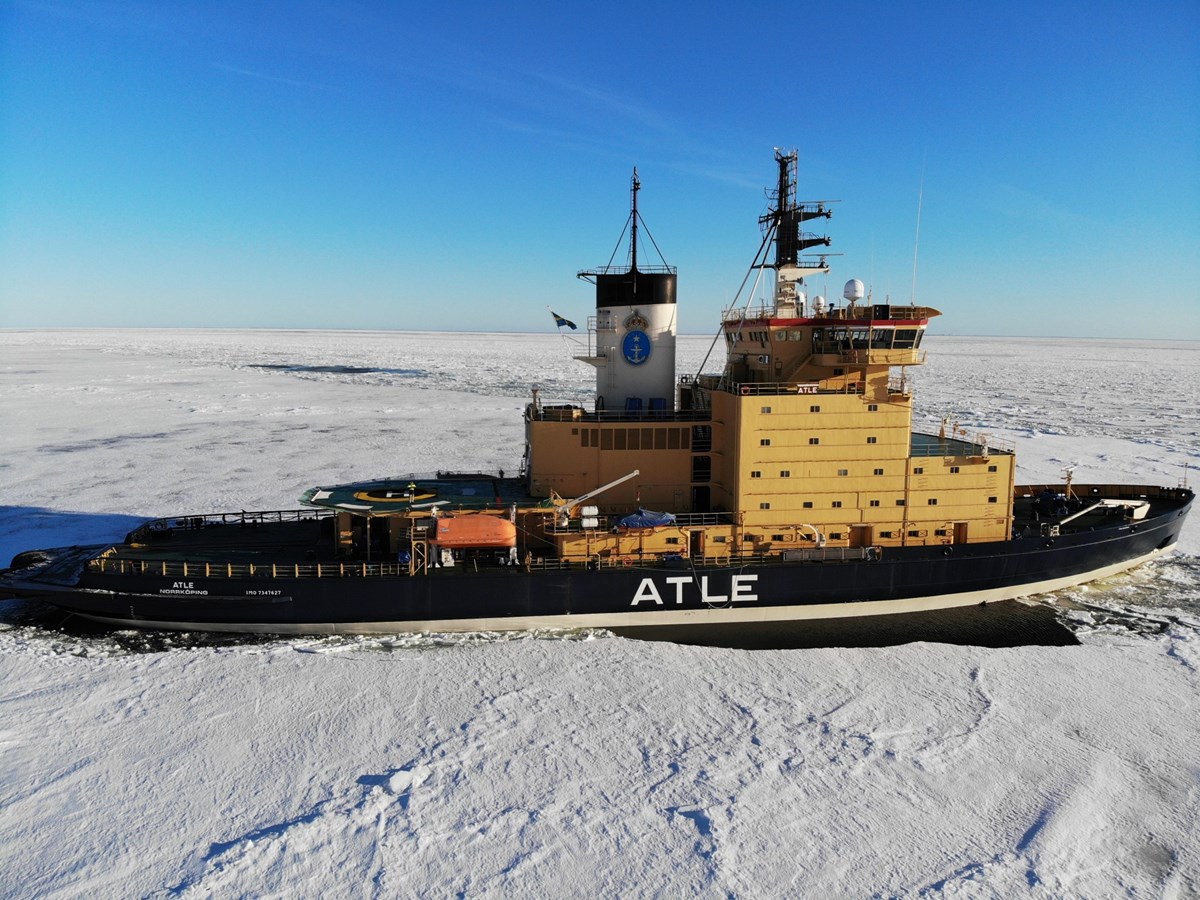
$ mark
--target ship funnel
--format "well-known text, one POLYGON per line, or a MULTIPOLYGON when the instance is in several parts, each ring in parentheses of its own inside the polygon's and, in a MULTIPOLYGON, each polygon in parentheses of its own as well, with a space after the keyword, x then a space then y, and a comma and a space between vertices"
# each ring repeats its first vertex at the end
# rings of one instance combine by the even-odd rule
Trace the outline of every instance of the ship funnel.
POLYGON ((597 367, 596 410, 625 411, 631 413, 673 411, 675 406, 676 268, 666 264, 647 266, 638 260, 639 226, 646 228, 638 210, 638 195, 641 185, 635 168, 631 184, 631 211, 627 225, 630 235, 628 262, 624 265, 609 265, 579 272, 578 276, 595 284, 597 314, 595 318, 595 355, 585 359, 597 367))

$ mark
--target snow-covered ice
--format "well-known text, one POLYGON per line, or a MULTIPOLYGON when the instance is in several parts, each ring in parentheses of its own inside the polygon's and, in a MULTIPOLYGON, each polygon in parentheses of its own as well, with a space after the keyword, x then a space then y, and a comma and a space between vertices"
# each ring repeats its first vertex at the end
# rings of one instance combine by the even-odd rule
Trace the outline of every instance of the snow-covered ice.
MULTIPOLYGON (((1200 894, 1200 522, 1193 516, 1173 557, 1107 582, 1049 596, 1082 645, 994 649, 922 643, 879 649, 745 651, 637 642, 600 635, 213 641, 76 633, 22 623, 23 604, 0 604, 0 896, 984 896, 1195 896, 1200 894)), ((0 561, 25 548, 118 538, 147 515, 288 507, 311 485, 451 467, 516 470, 522 450, 520 411, 533 381, 547 398, 584 399, 591 372, 557 336, 287 331, 0 331, 0 561)), ((1019 481, 1057 480, 1069 464, 1079 478, 1177 483, 1200 459, 1200 384, 1195 343, 931 337, 928 367, 916 373, 918 421, 934 432, 943 418, 1018 444, 1019 481)), ((681 371, 697 367, 710 339, 681 338, 681 371)))

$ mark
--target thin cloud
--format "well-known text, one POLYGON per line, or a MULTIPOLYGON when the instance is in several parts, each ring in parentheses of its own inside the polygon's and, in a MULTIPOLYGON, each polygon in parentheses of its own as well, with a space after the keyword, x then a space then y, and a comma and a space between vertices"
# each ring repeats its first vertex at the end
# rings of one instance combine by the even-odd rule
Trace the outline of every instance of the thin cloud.
POLYGON ((293 79, 220 63, 214 63, 210 65, 218 70, 242 76, 300 88, 328 91, 334 90, 331 86, 317 83, 293 79))

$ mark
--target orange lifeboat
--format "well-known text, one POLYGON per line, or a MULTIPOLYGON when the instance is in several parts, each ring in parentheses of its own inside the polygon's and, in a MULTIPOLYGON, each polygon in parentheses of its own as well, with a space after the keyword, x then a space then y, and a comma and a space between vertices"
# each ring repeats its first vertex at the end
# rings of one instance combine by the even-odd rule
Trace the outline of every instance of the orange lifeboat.
POLYGON ((435 535, 430 542, 444 548, 510 548, 516 546, 516 525, 507 519, 495 516, 472 515, 468 516, 450 516, 437 518, 435 535))

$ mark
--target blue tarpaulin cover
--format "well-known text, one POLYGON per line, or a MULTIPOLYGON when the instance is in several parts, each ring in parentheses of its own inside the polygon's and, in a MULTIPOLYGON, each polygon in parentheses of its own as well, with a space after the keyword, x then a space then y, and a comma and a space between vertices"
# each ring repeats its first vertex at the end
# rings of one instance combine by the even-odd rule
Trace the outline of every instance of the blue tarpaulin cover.
POLYGON ((673 513, 651 511, 640 507, 637 512, 626 516, 619 520, 618 528, 641 528, 675 524, 676 518, 673 513))

